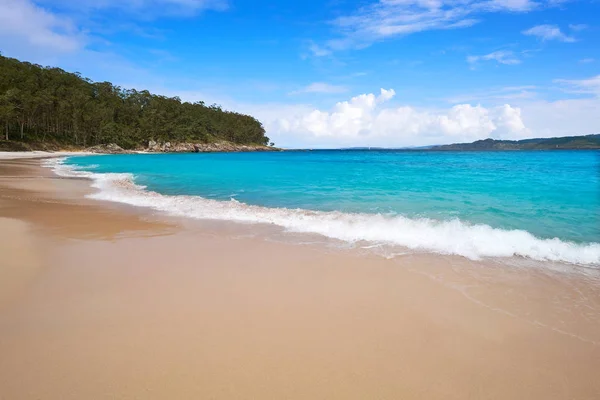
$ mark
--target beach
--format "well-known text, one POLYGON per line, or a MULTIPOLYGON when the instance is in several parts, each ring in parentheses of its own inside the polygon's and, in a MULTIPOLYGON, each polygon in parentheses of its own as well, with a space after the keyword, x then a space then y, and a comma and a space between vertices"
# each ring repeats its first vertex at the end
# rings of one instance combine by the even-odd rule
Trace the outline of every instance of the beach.
POLYGON ((526 268, 517 263, 420 253, 388 258, 353 248, 342 249, 311 243, 302 244, 255 233, 270 227, 170 217, 155 211, 86 198, 93 190, 88 179, 60 177, 41 165, 42 158, 10 159, 4 154, 0 168, 0 399, 368 399, 600 399, 600 281, 594 271, 564 271, 559 268, 526 268))

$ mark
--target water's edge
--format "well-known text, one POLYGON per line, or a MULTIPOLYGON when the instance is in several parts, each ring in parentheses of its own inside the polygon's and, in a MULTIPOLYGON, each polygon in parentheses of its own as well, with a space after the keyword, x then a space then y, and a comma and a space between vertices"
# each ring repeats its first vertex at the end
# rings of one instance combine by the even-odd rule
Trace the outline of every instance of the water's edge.
POLYGON ((64 164, 67 157, 45 160, 44 166, 52 168, 57 175, 61 176, 90 178, 98 191, 88 196, 94 199, 116 202, 153 209, 174 216, 199 219, 222 220, 247 223, 273 224, 291 232, 318 234, 330 238, 352 243, 363 241, 374 244, 393 245, 412 250, 430 252, 446 255, 457 255, 476 260, 486 257, 524 257, 538 261, 562 262, 596 268, 600 268, 600 243, 579 244, 557 239, 541 239, 524 230, 507 230, 494 228, 484 224, 470 224, 457 219, 449 221, 438 221, 425 218, 413 219, 400 216, 386 216, 378 214, 331 212, 281 208, 271 208, 245 204, 235 200, 223 201, 206 199, 199 196, 175 195, 169 196, 147 190, 143 187, 135 184, 134 175, 127 173, 95 173, 64 164))

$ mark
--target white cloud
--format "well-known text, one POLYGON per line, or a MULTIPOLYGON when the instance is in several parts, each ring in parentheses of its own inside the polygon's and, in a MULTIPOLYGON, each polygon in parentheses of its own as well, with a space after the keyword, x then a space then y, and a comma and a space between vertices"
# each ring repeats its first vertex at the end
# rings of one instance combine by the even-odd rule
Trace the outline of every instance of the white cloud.
MULTIPOLYGON (((0 0, 0 51, 3 55, 42 64, 59 66, 71 71, 82 71, 85 75, 98 79, 108 79, 106 74, 122 67, 123 73, 113 78, 115 82, 122 80, 127 71, 140 71, 133 76, 150 75, 150 74, 114 52, 115 47, 101 36, 107 32, 113 32, 123 29, 123 23, 119 22, 119 18, 123 17, 131 21, 133 16, 147 21, 148 17, 173 15, 188 16, 209 8, 221 10, 227 7, 227 0, 128 0, 124 1, 110 0, 0 0), (99 69, 102 64, 104 73, 95 74, 99 69), (91 48, 90 43, 97 44, 96 49, 91 48), (109 59, 117 62, 107 63, 109 59)), ((168 57, 163 52, 162 61, 169 59, 173 62, 173 57, 168 57)))
POLYGON ((532 99, 537 97, 537 87, 533 85, 523 85, 521 86, 511 86, 488 88, 483 90, 452 97, 444 99, 449 103, 453 104, 469 102, 484 102, 488 104, 495 104, 507 102, 513 102, 517 100, 532 99))
POLYGON ((524 35, 533 36, 538 38, 543 41, 556 40, 564 42, 575 42, 575 38, 568 36, 561 31, 559 27, 552 25, 545 24, 536 26, 522 32, 524 35))
POLYGON ((268 133, 282 145, 289 143, 301 143, 305 145, 326 146, 344 146, 353 145, 376 146, 397 146, 418 145, 476 140, 491 137, 521 137, 530 134, 521 118, 521 110, 510 105, 488 108, 479 105, 461 104, 445 110, 421 110, 410 106, 390 107, 382 106, 396 95, 394 90, 381 89, 379 94, 363 94, 346 101, 337 103, 330 111, 302 108, 302 112, 290 113, 275 113, 276 118, 264 120, 268 133))
POLYGON ((467 62, 473 66, 483 61, 495 61, 500 64, 511 65, 515 65, 521 62, 515 55, 512 51, 500 50, 485 55, 467 56, 467 62))
POLYGON ((52 13, 36 5, 29 0, 0 0, 0 48, 5 52, 21 56, 25 53, 34 51, 45 53, 69 53, 74 52, 82 48, 86 41, 86 37, 69 18, 52 13))
MULTIPOLYGON (((590 94, 600 97, 600 75, 598 75, 593 77, 585 79, 574 80, 564 79, 558 79, 553 82, 563 85, 564 90, 571 93, 590 94)), ((600 112, 596 111, 597 114, 600 114, 600 112)))
POLYGON ((104 0, 0 0, 0 51, 9 56, 30 60, 58 62, 65 54, 82 54, 86 51, 86 45, 92 41, 101 42, 100 36, 93 36, 103 31, 105 25, 114 28, 117 24, 114 19, 117 11, 137 14, 142 18, 170 15, 194 15, 206 9, 225 10, 228 5, 228 0, 134 0, 130 1, 104 0), (91 19, 101 19, 110 17, 110 22, 99 24, 91 23, 91 19), (92 33, 81 25, 95 26, 96 30, 92 33), (91 14, 87 17, 82 17, 83 10, 91 14), (100 14, 98 10, 106 10, 100 14))
POLYGON ((316 57, 322 57, 327 56, 331 54, 331 50, 328 49, 311 42, 308 48, 312 55, 316 57))
POLYGON ((229 6, 229 0, 131 0, 127 1, 119 0, 81 0, 77 1, 67 0, 37 0, 41 3, 69 10, 80 11, 84 9, 93 10, 109 9, 116 10, 121 10, 129 12, 140 13, 146 16, 183 15, 196 15, 200 12, 206 10, 226 10, 229 6))
MULTIPOLYGON (((157 88, 153 91, 173 96, 177 95, 186 101, 204 100, 208 103, 216 102, 225 108, 253 115, 264 123, 268 136, 280 146, 289 148, 371 146, 392 147, 415 146, 473 141, 490 137, 501 139, 514 139, 576 135, 599 133, 600 119, 600 96, 583 99, 566 99, 552 102, 525 97, 502 101, 498 99, 480 99, 487 104, 469 104, 467 98, 462 99, 464 103, 441 109, 422 109, 410 105, 392 106, 390 102, 396 93, 392 90, 381 91, 379 95, 365 94, 336 104, 329 110, 305 104, 290 104, 272 103, 254 104, 242 103, 226 98, 210 98, 209 94, 190 91, 170 92, 157 88)), ((491 89, 496 93, 535 89, 533 85, 491 89)))
POLYGON ((482 7, 487 8, 504 10, 515 11, 528 11, 541 6, 541 2, 526 0, 493 0, 489 2, 483 2, 482 7))
POLYGON ((579 62, 580 63, 585 64, 592 63, 596 60, 593 58, 582 58, 584 59, 580 59, 579 62))
POLYGON ((290 94, 315 93, 324 94, 328 94, 343 93, 348 91, 347 87, 339 85, 333 85, 328 83, 320 82, 315 82, 295 91, 291 92, 290 94))
MULTIPOLYGON (((152 5, 163 5, 166 7, 174 7, 175 11, 177 9, 194 13, 205 10, 225 10, 229 8, 229 2, 226 0, 137 0, 138 4, 143 3, 138 7, 148 7, 152 5)), ((118 4, 117 0, 114 4, 118 4)))
POLYGON ((324 46, 318 47, 324 51, 339 50, 351 48, 362 48, 368 46, 376 41, 396 36, 401 36, 423 31, 452 29, 468 27, 479 22, 479 15, 496 12, 526 12, 534 9, 552 5, 553 1, 513 0, 379 0, 358 9, 353 13, 336 18, 331 23, 338 31, 339 37, 328 41, 324 46))
POLYGON ((523 120, 526 125, 533 133, 532 137, 554 137, 593 134, 600 133, 600 112, 600 99, 596 98, 588 99, 568 99, 551 102, 545 101, 534 102, 522 105, 523 115, 523 120))
POLYGON ((586 29, 589 27, 585 24, 570 24, 569 27, 572 31, 581 31, 586 29))

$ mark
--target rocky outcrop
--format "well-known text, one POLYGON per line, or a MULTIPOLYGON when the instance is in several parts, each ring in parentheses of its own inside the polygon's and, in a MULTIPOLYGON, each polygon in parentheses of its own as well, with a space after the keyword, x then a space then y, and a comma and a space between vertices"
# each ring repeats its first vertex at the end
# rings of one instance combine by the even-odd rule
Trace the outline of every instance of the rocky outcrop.
POLYGON ((150 140, 146 148, 137 148, 136 151, 126 150, 113 143, 99 145, 87 148, 86 151, 93 153, 106 154, 125 154, 139 152, 162 153, 173 153, 194 152, 198 153, 205 152, 248 152, 271 151, 282 151, 280 149, 273 147, 258 145, 242 145, 224 141, 211 143, 184 143, 158 142, 150 140))
POLYGON ((103 144, 87 148, 86 151, 93 153, 106 154, 119 154, 128 153, 130 152, 123 149, 119 146, 113 143, 110 144, 103 144))
POLYGON ((176 143, 166 142, 162 143, 151 140, 148 143, 147 148, 139 150, 150 152, 194 152, 198 153, 203 152, 247 152, 270 151, 281 151, 281 149, 273 147, 258 145, 242 145, 224 141, 211 143, 176 143))

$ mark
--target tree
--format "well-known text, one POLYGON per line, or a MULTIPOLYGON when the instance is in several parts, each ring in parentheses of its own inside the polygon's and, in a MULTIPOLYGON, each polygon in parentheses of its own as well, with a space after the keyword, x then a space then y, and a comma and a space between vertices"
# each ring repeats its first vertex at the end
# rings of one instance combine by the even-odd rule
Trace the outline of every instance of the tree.
POLYGON ((268 144, 269 140, 261 123, 253 117, 224 110, 217 104, 208 106, 202 101, 192 103, 182 102, 180 98, 156 95, 148 92, 124 89, 107 82, 93 82, 77 73, 68 73, 59 68, 45 67, 0 56, 0 120, 4 125, 4 137, 9 140, 12 132, 18 133, 21 141, 50 141, 57 144, 82 145, 115 143, 125 148, 132 148, 144 145, 151 139, 175 142, 209 142, 225 140, 241 144, 268 144))
POLYGON ((10 123, 15 117, 14 108, 11 102, 10 102, 8 94, 4 93, 5 94, 0 95, 0 121, 2 121, 4 126, 5 140, 9 141, 9 127, 10 123))

